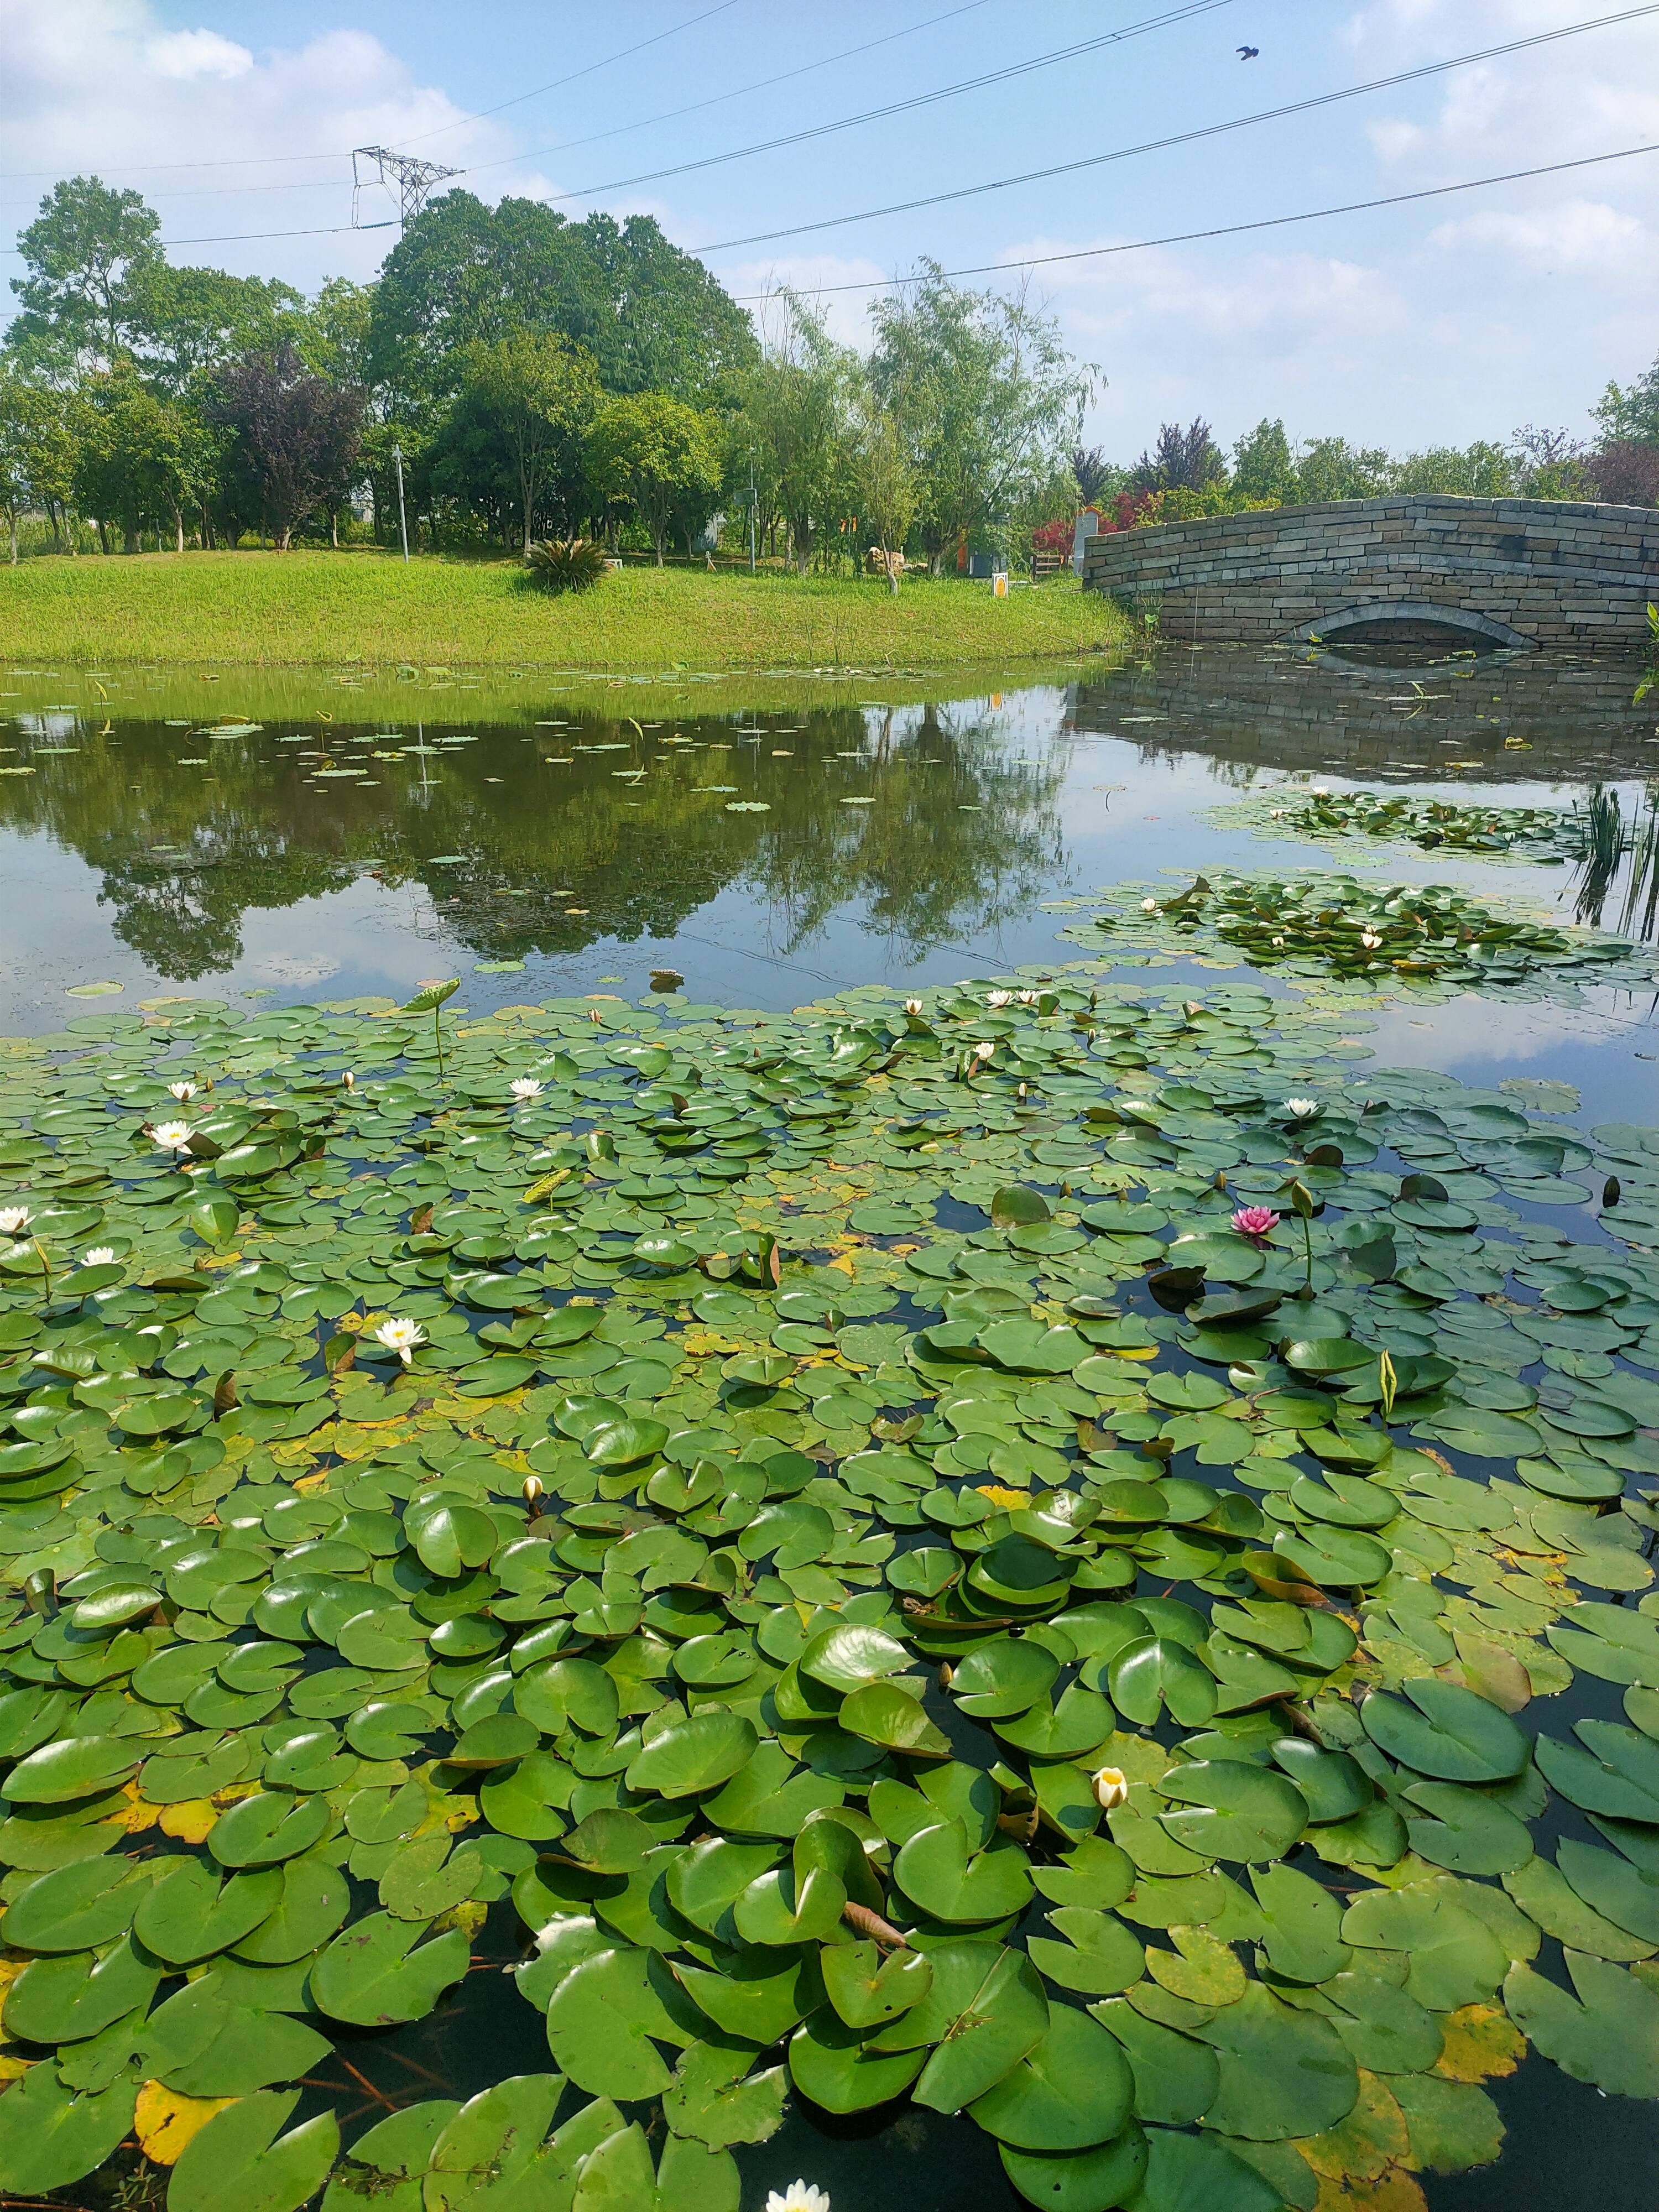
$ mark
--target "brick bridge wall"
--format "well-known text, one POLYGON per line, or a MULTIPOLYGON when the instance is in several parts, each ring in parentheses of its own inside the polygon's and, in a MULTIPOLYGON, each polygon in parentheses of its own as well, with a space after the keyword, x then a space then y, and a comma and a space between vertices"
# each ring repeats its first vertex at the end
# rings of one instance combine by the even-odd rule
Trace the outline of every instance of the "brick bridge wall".
POLYGON ((1334 645, 1344 630, 1387 622, 1397 636, 1441 622, 1497 644, 1631 651, 1647 639, 1646 605, 1659 597, 1659 510, 1603 504, 1404 495, 1371 500, 1317 503, 1155 526, 1091 538, 1085 547, 1085 584, 1160 617, 1167 639, 1261 643, 1316 632, 1334 645))

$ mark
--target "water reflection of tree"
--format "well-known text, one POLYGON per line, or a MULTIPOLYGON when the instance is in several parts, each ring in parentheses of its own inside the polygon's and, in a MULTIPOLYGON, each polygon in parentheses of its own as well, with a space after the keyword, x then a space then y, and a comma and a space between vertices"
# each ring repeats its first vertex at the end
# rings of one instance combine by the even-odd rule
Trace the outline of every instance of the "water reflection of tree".
MULTIPOLYGON (((1055 802, 1064 775, 1063 765, 1016 763, 998 754, 982 727, 929 704, 916 724, 901 735, 889 710, 874 737, 875 769, 862 782, 874 804, 853 808, 835 790, 826 805, 814 778, 815 817, 799 824, 799 833, 769 839, 757 854, 750 879, 787 917, 786 950, 793 951, 823 926, 836 908, 856 902, 864 906, 863 931, 886 939, 890 951, 911 962, 957 936, 984 932, 1026 910, 1051 883, 1063 851, 1064 836, 1055 802)), ((849 738, 866 736, 862 716, 848 714, 849 738)))
POLYGON ((726 720, 668 721, 659 732, 591 720, 545 733, 497 727, 449 748, 428 728, 428 750, 398 762, 371 757, 415 740, 335 726, 303 745, 283 744, 280 728, 233 740, 141 721, 82 727, 75 759, 40 758, 35 774, 0 783, 0 823, 52 836, 100 872, 116 933, 162 976, 184 981, 234 966, 243 915, 344 890, 370 866, 388 890, 418 884, 438 905, 445 929, 484 959, 572 955, 602 939, 671 939, 696 911, 740 880, 781 909, 792 943, 812 933, 837 905, 861 903, 865 927, 915 955, 960 933, 993 927, 1038 896, 1061 849, 1057 770, 1009 763, 973 722, 958 729, 942 708, 869 730, 852 704, 800 713, 786 734, 759 728, 757 744, 726 720), (309 779, 321 745, 332 763, 368 769, 363 779, 309 779), (842 806, 843 796, 873 793, 870 807, 842 806), (763 810, 728 811, 733 798, 763 810), (179 763, 208 754, 206 770, 179 763))

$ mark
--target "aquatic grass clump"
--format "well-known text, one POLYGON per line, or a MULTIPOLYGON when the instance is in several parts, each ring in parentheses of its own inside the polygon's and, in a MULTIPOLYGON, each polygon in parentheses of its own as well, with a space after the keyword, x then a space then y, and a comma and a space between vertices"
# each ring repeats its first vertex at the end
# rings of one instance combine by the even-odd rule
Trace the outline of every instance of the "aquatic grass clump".
POLYGON ((239 1015, 210 1000, 89 1015, 0 1056, 0 1185, 16 1236, 0 1252, 0 2191, 21 2197, 169 2166, 168 2211, 498 2195, 592 2212, 708 2212, 823 2197, 764 2148, 785 2124, 909 2103, 984 2131, 1030 2202, 1307 2209, 1333 2180, 1422 2204, 1417 2174, 1487 2164, 1504 2145, 1489 2080, 1551 2061, 1613 2096, 1659 2095, 1650 1863, 1659 1832, 1659 1626, 1650 1562, 1659 1395, 1650 1368, 1659 1135, 1618 1123, 1585 1131, 1419 1069, 1353 1068, 1315 1012, 1248 986, 1131 990, 1083 962, 920 993, 858 988, 785 1016, 568 996, 472 1019, 444 993, 239 1015), (523 2031, 489 2014, 497 2081, 465 2103, 428 2100, 357 2130, 380 2038, 444 2011, 471 2021, 491 1967, 512 1972, 523 2031), (1583 1812, 1592 1834, 1544 1843, 1552 1794, 1583 1812), (1624 1716, 1574 1718, 1576 1674, 1624 1716), (1595 1242, 1568 1232, 1615 1174, 1595 1242), (146 1131, 164 1114, 188 1133, 159 1154, 146 1131), (333 2105, 291 2126, 303 2084, 333 2105))

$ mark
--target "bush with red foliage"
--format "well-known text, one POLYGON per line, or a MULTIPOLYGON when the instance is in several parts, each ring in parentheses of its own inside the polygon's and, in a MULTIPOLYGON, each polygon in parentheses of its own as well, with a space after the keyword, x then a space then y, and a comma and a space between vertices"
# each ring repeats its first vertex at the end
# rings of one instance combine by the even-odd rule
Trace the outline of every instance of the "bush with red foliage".
POLYGON ((1585 465, 1598 499, 1613 503, 1646 507, 1659 507, 1659 446, 1632 439, 1607 441, 1588 457, 1585 465))

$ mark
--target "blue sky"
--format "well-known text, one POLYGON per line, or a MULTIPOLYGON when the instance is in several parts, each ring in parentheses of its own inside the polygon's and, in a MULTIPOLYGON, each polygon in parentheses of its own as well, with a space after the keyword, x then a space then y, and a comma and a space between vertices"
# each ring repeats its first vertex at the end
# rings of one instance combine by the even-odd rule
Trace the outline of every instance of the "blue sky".
MULTIPOLYGON (((864 211, 1238 118, 1613 11, 1590 0, 1218 0, 1177 21, 911 111, 670 177, 653 173, 915 98, 1180 11, 1183 0, 842 0, 833 10, 750 0, 625 0, 611 9, 492 0, 470 9, 376 0, 204 5, 184 0, 0 0, 0 235, 23 225, 53 176, 88 169, 145 191, 177 240, 176 256, 314 287, 330 273, 368 278, 394 232, 251 237, 349 225, 351 146, 378 141, 465 169, 468 189, 549 198, 568 213, 649 211, 738 294, 876 283, 931 255, 951 269, 991 263, 1014 285, 1023 261, 1425 188, 1639 145, 1659 146, 1659 14, 1316 109, 1058 177, 884 216, 864 211), (723 245, 848 215, 860 219, 755 243, 723 245)), ((1283 416, 1292 436, 1333 433, 1396 449, 1507 435, 1525 421, 1589 429, 1588 410, 1610 375, 1627 381, 1659 352, 1659 152, 1549 177, 1235 238, 1049 264, 1028 280, 1103 380, 1088 435, 1131 459, 1164 419, 1206 414, 1226 444, 1264 415, 1283 416)), ((863 343, 867 293, 825 290, 836 331, 863 343)), ((371 191, 363 220, 393 211, 371 191)))

